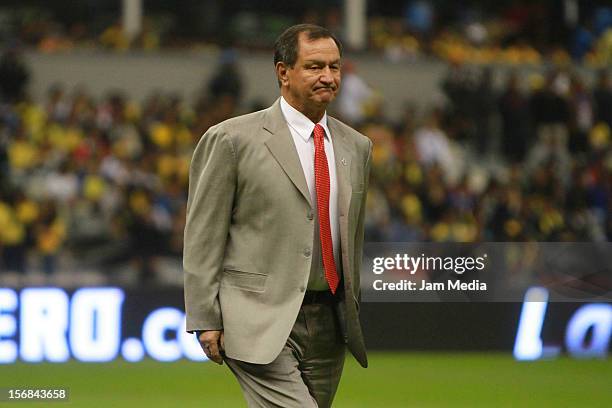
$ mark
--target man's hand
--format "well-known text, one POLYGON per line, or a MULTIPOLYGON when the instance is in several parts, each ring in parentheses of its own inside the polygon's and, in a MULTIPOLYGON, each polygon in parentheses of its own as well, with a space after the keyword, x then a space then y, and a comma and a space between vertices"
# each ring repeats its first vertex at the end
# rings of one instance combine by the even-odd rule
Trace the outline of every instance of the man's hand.
POLYGON ((224 332, 221 330, 208 330, 201 333, 198 339, 201 346, 204 352, 208 358, 218 364, 223 364, 223 359, 220 352, 224 351, 224 332))

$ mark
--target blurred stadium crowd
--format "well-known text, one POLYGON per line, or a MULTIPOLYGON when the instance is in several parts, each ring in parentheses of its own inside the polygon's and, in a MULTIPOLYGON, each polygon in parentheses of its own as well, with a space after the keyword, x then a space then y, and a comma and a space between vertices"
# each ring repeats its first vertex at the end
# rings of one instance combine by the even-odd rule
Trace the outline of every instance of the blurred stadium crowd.
MULTIPOLYGON (((400 241, 423 240, 459 242, 486 241, 599 241, 612 239, 612 148, 610 131, 612 124, 612 92, 607 71, 601 71, 593 86, 587 86, 578 74, 550 69, 546 77, 509 75, 501 93, 491 85, 491 69, 453 63, 441 85, 449 103, 423 111, 408 102, 402 119, 395 123, 386 119, 380 98, 360 98, 335 106, 336 114, 374 140, 371 187, 368 196, 367 241, 400 241), (345 106, 353 106, 362 99, 362 109, 345 111, 345 106)), ((155 276, 156 260, 159 256, 179 257, 181 252, 190 157, 198 140, 208 127, 237 114, 263 107, 242 108, 242 79, 233 64, 223 65, 204 85, 194 105, 176 96, 158 93, 139 103, 117 92, 97 101, 83 89, 64 89, 59 85, 50 88, 45 101, 33 102, 24 91, 29 74, 15 53, 8 52, 0 62, 0 89, 2 93, 0 141, 0 269, 23 272, 34 266, 50 274, 55 271, 62 256, 70 256, 81 264, 110 269, 119 263, 131 263, 145 282, 155 276)), ((357 96, 355 87, 364 86, 348 63, 343 93, 357 96)))
MULTIPOLYGON (((440 85, 447 102, 425 109, 416 103, 406 103, 403 116, 395 122, 386 117, 382 98, 358 76, 352 63, 345 64, 343 91, 332 112, 374 140, 374 147, 365 239, 371 241, 601 241, 612 240, 612 87, 608 70, 598 70, 593 81, 567 65, 571 57, 598 64, 612 54, 612 16, 607 24, 605 9, 594 8, 587 22, 594 35, 575 56, 571 46, 552 52, 549 46, 545 59, 558 66, 527 75, 517 70, 505 75, 502 89, 492 84, 496 68, 488 62, 539 63, 544 56, 533 22, 532 7, 525 2, 514 2, 493 22, 455 32, 437 30, 432 16, 442 14, 436 2, 409 2, 400 24, 374 18, 369 23, 371 48, 383 50, 391 60, 409 57, 412 50, 437 55, 448 60, 448 73, 440 85), (496 21, 517 37, 493 36, 496 21), (523 48, 516 55, 500 47, 502 43, 523 48), (521 23, 512 24, 503 19, 512 17, 521 23)), ((59 84, 48 90, 45 101, 31 101, 26 92, 29 76, 16 47, 9 47, 0 60, 0 271, 25 272, 33 268, 53 275, 66 259, 104 271, 127 264, 136 269, 141 282, 154 281, 159 257, 181 257, 190 157, 199 138, 211 126, 229 117, 266 107, 259 104, 247 107, 242 95, 243 82, 235 63, 236 54, 224 52, 219 70, 207 80, 194 104, 172 94, 156 93, 140 102, 118 92, 96 99, 84 88, 65 89, 59 84)), ((53 34, 35 24, 16 25, 22 41, 51 52, 48 39, 64 31, 50 19, 53 34)), ((332 8, 325 15, 307 14, 303 19, 334 27, 336 9, 332 8)), ((116 33, 105 31, 98 44, 119 48, 111 43, 116 33)), ((148 40, 156 47, 168 43, 161 38, 148 40)))
POLYGON ((210 126, 235 115, 241 87, 239 78, 225 70, 210 81, 203 91, 203 97, 192 107, 173 95, 154 94, 142 104, 131 101, 124 95, 112 94, 101 100, 96 100, 83 89, 67 90, 58 85, 49 89, 46 100, 40 103, 30 100, 25 93, 29 73, 15 49, 11 49, 0 60, 1 123, 0 134, 0 270, 24 272, 33 267, 49 274, 55 272, 62 255, 69 255, 80 264, 110 269, 120 263, 131 262, 144 281, 153 278, 156 258, 160 256, 179 256, 181 252, 190 159, 198 139, 210 126))
MULTIPOLYGON (((482 63, 537 64, 550 58, 557 62, 582 61, 596 68, 612 63, 612 7, 604 0, 579 1, 569 0, 562 2, 551 0, 486 2, 461 1, 448 3, 438 0, 402 0, 380 1, 369 0, 367 7, 367 51, 383 53, 390 61, 413 60, 427 55, 454 61, 466 61, 482 63)), ((146 14, 141 33, 133 39, 124 35, 118 18, 120 2, 90 1, 76 4, 67 0, 55 1, 51 11, 47 2, 33 0, 4 8, 0 7, 0 20, 5 23, 0 30, 0 38, 17 38, 23 43, 45 52, 64 52, 81 48, 103 48, 121 51, 136 49, 152 51, 161 48, 197 49, 231 44, 251 49, 258 48, 268 49, 281 29, 299 21, 324 25, 342 37, 342 1, 282 2, 247 2, 185 1, 169 6, 166 1, 146 1, 146 14)))
POLYGON ((521 82, 528 79, 513 73, 509 75, 504 89, 496 92, 491 83, 491 70, 487 68, 475 71, 473 67, 452 65, 442 87, 449 101, 444 107, 433 109, 418 119, 412 106, 408 106, 402 121, 394 125, 385 123, 384 119, 369 118, 362 125, 360 130, 374 140, 373 174, 368 216, 368 239, 375 241, 425 240, 458 242, 487 241, 598 241, 612 239, 612 149, 610 143, 610 131, 612 123, 612 91, 607 72, 602 71, 593 89, 586 87, 579 75, 551 69, 545 77, 535 75, 529 78, 529 90, 525 91, 521 82))

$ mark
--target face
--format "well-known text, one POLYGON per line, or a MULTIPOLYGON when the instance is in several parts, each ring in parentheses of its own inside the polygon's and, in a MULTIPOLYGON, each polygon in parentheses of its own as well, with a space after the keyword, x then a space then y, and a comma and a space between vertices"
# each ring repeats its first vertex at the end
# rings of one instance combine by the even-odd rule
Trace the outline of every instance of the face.
POLYGON ((297 108, 301 108, 305 111, 323 109, 334 99, 340 87, 341 78, 340 67, 340 56, 338 48, 332 38, 323 38, 309 41, 305 33, 301 33, 299 38, 298 57, 293 67, 289 67, 282 63, 277 64, 277 70, 285 98, 297 108))

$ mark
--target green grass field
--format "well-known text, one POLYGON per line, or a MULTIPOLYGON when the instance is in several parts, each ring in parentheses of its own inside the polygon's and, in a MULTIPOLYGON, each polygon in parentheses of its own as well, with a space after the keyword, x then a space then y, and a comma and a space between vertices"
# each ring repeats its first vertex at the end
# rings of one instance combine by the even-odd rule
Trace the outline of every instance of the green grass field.
MULTIPOLYGON (((370 353, 370 368, 362 370, 352 358, 348 358, 334 407, 358 408, 363 407, 385 408, 404 407, 612 407, 612 360, 572 360, 567 358, 534 362, 515 362, 510 355, 477 353, 454 354, 428 353, 370 353)), ((174 364, 145 361, 137 364, 118 362, 106 364, 87 364, 79 363, 30 365, 22 363, 0 367, 0 387, 21 386, 68 387, 70 391, 70 402, 5 403, 5 406, 28 407, 54 406, 95 407, 245 407, 239 387, 227 368, 208 363, 179 362, 174 364)))

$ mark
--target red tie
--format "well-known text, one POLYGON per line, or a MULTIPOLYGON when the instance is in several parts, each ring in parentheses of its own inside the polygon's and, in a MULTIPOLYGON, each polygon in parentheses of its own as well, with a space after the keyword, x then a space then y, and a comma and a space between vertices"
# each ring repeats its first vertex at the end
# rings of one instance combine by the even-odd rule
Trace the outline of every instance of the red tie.
POLYGON ((339 281, 334 257, 329 215, 329 206, 330 184, 329 170, 324 145, 325 130, 320 124, 316 124, 314 130, 314 142, 315 146, 314 165, 315 180, 321 245, 323 264, 325 273, 325 277, 329 285, 331 292, 335 294, 339 281))

